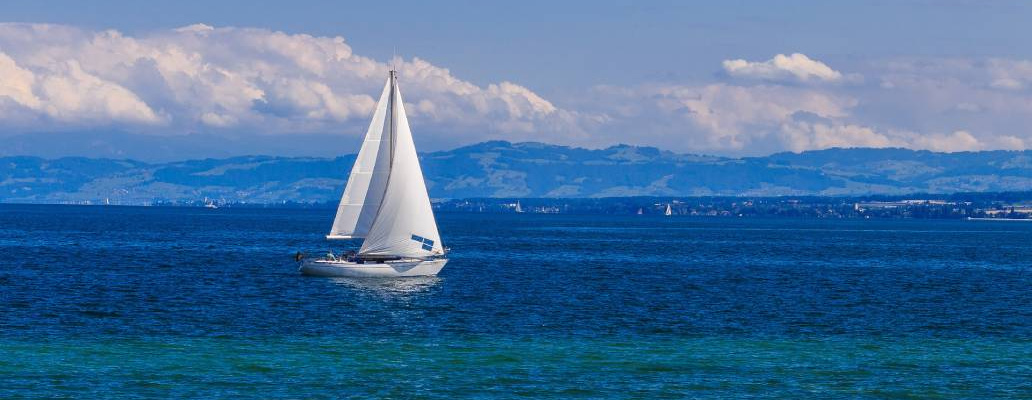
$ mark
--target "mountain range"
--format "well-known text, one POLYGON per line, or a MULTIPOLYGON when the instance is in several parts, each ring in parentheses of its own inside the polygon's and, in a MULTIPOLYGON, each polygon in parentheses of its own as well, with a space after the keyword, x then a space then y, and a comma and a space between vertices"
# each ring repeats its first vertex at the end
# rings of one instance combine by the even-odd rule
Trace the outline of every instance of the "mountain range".
MULTIPOLYGON (((832 149, 737 158, 673 153, 650 147, 620 145, 602 149, 587 149, 544 144, 491 141, 444 151, 419 154, 430 195, 436 199, 484 197, 517 198, 546 197, 699 196, 755 196, 850 195, 1016 191, 1032 191, 1032 151, 996 151, 941 153, 893 148, 832 149)), ((350 155, 333 158, 265 156, 248 156, 164 162, 149 162, 104 158, 64 157, 49 159, 27 156, 0 157, 0 202, 39 203, 84 203, 141 204, 198 201, 206 197, 216 201, 256 203, 310 202, 333 202, 339 198, 355 156, 350 155)))

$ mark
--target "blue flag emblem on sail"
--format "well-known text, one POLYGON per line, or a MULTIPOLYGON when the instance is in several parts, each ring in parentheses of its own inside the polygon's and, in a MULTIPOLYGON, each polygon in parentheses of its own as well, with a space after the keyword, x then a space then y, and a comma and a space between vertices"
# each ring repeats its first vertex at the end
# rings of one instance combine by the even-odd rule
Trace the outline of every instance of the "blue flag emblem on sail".
POLYGON ((421 247, 423 250, 430 251, 433 249, 434 241, 430 239, 424 238, 420 236, 414 234, 410 236, 413 241, 419 242, 423 245, 421 247))

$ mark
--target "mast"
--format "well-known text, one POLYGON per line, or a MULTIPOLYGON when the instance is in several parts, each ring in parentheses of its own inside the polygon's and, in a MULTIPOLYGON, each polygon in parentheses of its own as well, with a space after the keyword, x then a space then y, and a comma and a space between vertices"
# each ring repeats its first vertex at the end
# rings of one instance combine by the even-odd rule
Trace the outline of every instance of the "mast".
MULTIPOLYGON (((394 164, 396 129, 396 111, 397 107, 396 102, 396 92, 397 80, 396 71, 392 68, 389 72, 390 86, 391 84, 390 101, 391 106, 390 115, 390 131, 389 135, 390 147, 389 145, 390 153, 390 165, 392 169, 394 164)), ((388 181, 389 183, 390 174, 388 171, 388 181)))

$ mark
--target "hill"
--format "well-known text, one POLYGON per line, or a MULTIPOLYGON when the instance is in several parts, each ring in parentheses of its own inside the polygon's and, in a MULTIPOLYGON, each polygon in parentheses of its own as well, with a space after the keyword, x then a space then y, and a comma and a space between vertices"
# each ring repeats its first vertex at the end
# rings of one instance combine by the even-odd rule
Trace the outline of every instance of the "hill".
MULTIPOLYGON (((833 149, 795 153, 780 153, 762 157, 733 158, 672 153, 654 148, 621 145, 597 150, 543 144, 491 141, 446 151, 420 154, 431 197, 438 198, 497 197, 509 198, 540 197, 705 196, 853 195, 1014 191, 1032 191, 1032 151, 996 151, 945 153, 899 149, 833 149)), ((264 203, 336 201, 341 192, 355 155, 332 158, 253 156, 154 163, 126 160, 67 157, 52 159, 20 156, 0 157, 0 202, 56 203, 109 202, 113 204, 144 204, 162 201, 197 201, 205 197, 230 202, 264 203)))

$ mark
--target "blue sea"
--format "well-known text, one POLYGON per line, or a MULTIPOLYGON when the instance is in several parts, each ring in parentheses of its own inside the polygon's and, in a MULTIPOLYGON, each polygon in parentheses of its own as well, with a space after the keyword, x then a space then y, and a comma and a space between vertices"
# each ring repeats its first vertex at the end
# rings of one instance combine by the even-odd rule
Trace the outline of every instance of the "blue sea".
POLYGON ((438 214, 438 221, 451 259, 439 277, 397 280, 347 280, 300 276, 291 258, 296 250, 324 251, 333 210, 1 205, 0 214, 0 398, 440 398, 1032 398, 1032 223, 940 220, 828 220, 505 214, 438 214))

